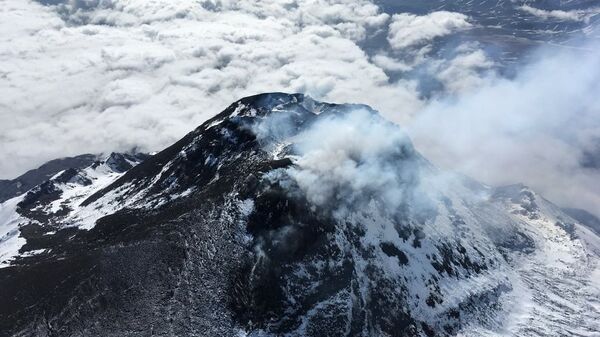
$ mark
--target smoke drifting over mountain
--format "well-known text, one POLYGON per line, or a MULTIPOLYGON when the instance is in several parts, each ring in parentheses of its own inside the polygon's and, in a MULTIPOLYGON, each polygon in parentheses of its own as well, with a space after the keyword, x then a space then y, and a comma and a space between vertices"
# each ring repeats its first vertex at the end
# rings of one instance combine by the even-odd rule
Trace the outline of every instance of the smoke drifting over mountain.
POLYGON ((443 166, 458 170, 490 184, 505 184, 520 182, 528 184, 556 202, 566 205, 584 207, 600 215, 600 172, 597 165, 591 165, 591 158, 599 158, 600 126, 600 101, 596 98, 600 88, 600 49, 597 44, 587 44, 576 50, 565 50, 559 53, 554 50, 539 50, 536 55, 535 62, 520 68, 515 79, 489 78, 484 86, 469 92, 432 101, 410 124, 409 131, 419 149, 427 156, 443 166))
POLYGON ((416 185, 418 179, 415 168, 414 151, 410 142, 404 133, 396 126, 384 120, 372 112, 364 110, 355 110, 344 116, 331 116, 318 122, 306 131, 298 135, 294 138, 300 156, 296 163, 298 167, 290 171, 291 175, 314 204, 321 205, 332 201, 343 202, 349 205, 369 199, 368 193, 376 195, 391 209, 396 209, 405 199, 406 185, 416 185), (398 167, 399 161, 403 165, 398 167))

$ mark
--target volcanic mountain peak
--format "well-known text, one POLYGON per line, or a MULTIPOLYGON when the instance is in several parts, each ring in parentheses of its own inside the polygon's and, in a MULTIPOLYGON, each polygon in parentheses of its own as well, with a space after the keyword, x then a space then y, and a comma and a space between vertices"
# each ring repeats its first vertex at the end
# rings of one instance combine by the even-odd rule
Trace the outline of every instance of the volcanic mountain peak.
POLYGON ((0 307, 0 330, 12 335, 70 335, 135 336, 150 335, 271 336, 415 336, 490 335, 507 332, 518 336, 561 335, 576 326, 581 335, 596 332, 598 317, 592 302, 600 292, 593 279, 598 272, 598 237, 523 185, 493 188, 436 169, 415 151, 404 132, 366 106, 321 103, 299 94, 272 93, 248 97, 237 102, 166 149, 132 167, 140 158, 117 155, 82 170, 65 170, 25 194, 1 204, 0 212, 10 211, 1 227, 8 233, 0 248, 14 251, 0 271, 0 307), (564 293, 570 296, 560 301, 554 300, 564 293))

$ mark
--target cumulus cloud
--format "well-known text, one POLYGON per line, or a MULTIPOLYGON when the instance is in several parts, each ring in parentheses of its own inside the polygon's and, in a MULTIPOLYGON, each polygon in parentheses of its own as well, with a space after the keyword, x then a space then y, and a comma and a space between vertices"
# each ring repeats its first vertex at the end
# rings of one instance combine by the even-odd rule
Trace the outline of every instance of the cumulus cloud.
POLYGON ((545 10, 537 8, 527 5, 523 5, 518 8, 522 11, 534 16, 547 20, 572 21, 587 21, 593 16, 600 13, 600 8, 594 8, 583 10, 573 10, 569 11, 559 10, 545 10))
POLYGON ((458 170, 487 183, 495 185, 523 182, 529 185, 550 199, 562 205, 585 208, 599 215, 600 195, 600 172, 597 168, 581 165, 586 152, 596 153, 600 132, 600 104, 596 98, 600 88, 600 48, 595 44, 584 49, 568 50, 558 53, 556 49, 539 51, 535 56, 537 61, 519 70, 516 79, 490 78, 475 90, 431 102, 424 111, 415 118, 408 129, 418 147, 426 156, 442 166, 458 170))
POLYGON ((472 26, 468 21, 468 17, 461 13, 442 11, 438 11, 425 15, 421 16, 405 13, 392 15, 388 36, 388 42, 393 49, 399 49, 410 48, 421 45, 431 41, 435 38, 450 34, 454 31, 468 28, 472 26))
POLYGON ((431 63, 431 71, 435 77, 444 87, 447 93, 458 94, 462 92, 468 92, 485 84, 493 74, 493 70, 494 62, 489 59, 483 50, 466 46, 459 46, 456 51, 456 55, 448 60, 437 60, 431 63))
POLYGON ((372 61, 377 65, 383 69, 390 71, 407 71, 412 70, 414 65, 402 61, 389 56, 384 53, 380 53, 373 56, 372 61))

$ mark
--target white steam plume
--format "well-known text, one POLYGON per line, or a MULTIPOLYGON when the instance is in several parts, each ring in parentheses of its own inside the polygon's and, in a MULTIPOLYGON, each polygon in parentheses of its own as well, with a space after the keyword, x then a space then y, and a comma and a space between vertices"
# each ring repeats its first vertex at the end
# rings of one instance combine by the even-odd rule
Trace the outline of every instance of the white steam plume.
POLYGON ((600 216, 600 169, 591 165, 586 165, 585 161, 597 161, 600 156, 600 99, 600 49, 596 44, 557 53, 556 49, 538 51, 536 61, 520 70, 514 79, 490 78, 476 90, 431 102, 411 123, 408 130, 417 147, 424 155, 443 167, 455 169, 489 184, 507 184, 522 182, 529 185, 560 205, 585 208, 600 216))
POLYGON ((403 185, 414 179, 414 171, 403 167, 397 167, 398 161, 393 159, 402 156, 404 151, 412 151, 412 146, 405 134, 399 127, 366 110, 353 110, 341 116, 328 116, 295 137, 294 142, 298 151, 301 155, 296 162, 297 168, 290 170, 290 174, 296 181, 301 189, 305 191, 309 200, 317 205, 322 205, 336 198, 343 198, 350 202, 363 198, 365 193, 376 191, 392 208, 398 206, 406 189, 403 185), (345 189, 344 193, 337 193, 341 189, 345 189))

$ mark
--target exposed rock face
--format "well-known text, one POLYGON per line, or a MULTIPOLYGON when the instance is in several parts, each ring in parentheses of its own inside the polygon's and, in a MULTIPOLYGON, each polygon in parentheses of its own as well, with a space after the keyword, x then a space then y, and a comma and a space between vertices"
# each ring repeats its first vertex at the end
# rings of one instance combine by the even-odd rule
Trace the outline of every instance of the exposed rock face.
POLYGON ((2 203, 0 216, 2 263, 0 273, 0 330, 7 336, 235 336, 418 336, 489 335, 502 331, 517 336, 561 335, 574 331, 581 334, 597 332, 599 315, 593 308, 597 303, 597 236, 522 184, 494 189, 460 176, 440 172, 417 153, 405 135, 366 106, 324 104, 303 96, 274 93, 243 98, 165 150, 149 158, 114 155, 87 168, 67 169, 26 193, 2 203))
POLYGON ((79 156, 57 159, 48 162, 36 169, 31 170, 20 176, 11 180, 0 180, 0 202, 3 202, 9 199, 20 195, 26 192, 32 188, 44 182, 59 172, 68 169, 81 169, 90 165, 97 160, 97 155, 85 154, 79 156))

